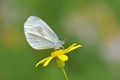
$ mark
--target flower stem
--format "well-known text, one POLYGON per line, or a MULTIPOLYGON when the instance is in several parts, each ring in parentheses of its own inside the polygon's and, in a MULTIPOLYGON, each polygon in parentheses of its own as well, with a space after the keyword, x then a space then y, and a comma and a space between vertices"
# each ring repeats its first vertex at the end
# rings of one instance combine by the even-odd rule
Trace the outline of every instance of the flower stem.
POLYGON ((64 67, 61 68, 65 78, 65 80, 69 80, 66 73, 64 69, 64 67))

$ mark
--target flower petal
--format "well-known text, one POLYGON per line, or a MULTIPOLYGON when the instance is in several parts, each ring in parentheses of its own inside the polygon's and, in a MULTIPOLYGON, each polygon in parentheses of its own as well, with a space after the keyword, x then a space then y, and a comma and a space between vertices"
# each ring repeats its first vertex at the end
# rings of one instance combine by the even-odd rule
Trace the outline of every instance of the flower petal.
POLYGON ((63 61, 67 61, 68 60, 68 56, 64 55, 59 55, 58 58, 63 61))
POLYGON ((44 63, 49 57, 45 58, 39 61, 35 66, 36 67, 39 65, 44 63))
POLYGON ((68 50, 75 46, 77 44, 75 43, 73 44, 66 49, 68 50))
POLYGON ((54 57, 49 57, 45 62, 43 65, 43 67, 46 67, 49 63, 54 57))
POLYGON ((82 47, 82 45, 78 45, 74 44, 72 45, 66 49, 65 48, 65 53, 67 53, 71 51, 80 47, 82 47))

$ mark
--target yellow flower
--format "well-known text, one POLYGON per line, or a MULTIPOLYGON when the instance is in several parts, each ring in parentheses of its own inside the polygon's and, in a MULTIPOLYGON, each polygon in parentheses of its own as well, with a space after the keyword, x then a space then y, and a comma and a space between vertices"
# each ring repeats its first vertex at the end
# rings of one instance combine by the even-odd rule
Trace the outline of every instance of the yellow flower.
POLYGON ((73 44, 66 49, 60 49, 53 52, 52 52, 50 56, 39 61, 35 66, 36 68, 39 64, 43 64, 44 67, 46 67, 53 58, 57 58, 56 62, 57 62, 58 67, 62 67, 66 64, 64 62, 68 60, 68 56, 64 54, 71 52, 69 51, 71 51, 77 48, 82 47, 82 45, 78 45, 74 43, 75 44, 73 44))

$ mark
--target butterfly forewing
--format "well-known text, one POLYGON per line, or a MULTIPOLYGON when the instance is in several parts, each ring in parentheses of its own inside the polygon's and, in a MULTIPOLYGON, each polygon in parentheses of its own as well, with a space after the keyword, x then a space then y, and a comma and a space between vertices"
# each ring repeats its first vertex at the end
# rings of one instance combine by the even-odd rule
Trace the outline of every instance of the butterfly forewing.
POLYGON ((58 37, 57 36, 53 30, 41 19, 35 16, 30 16, 27 20, 24 25, 24 29, 27 40, 30 45, 35 49, 46 49, 55 47, 54 44, 55 43, 59 41, 58 37))

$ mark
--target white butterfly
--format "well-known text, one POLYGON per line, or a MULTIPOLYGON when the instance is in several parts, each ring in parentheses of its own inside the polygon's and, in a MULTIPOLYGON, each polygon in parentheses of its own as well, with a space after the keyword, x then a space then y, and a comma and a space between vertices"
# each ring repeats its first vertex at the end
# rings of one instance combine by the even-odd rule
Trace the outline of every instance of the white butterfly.
POLYGON ((53 30, 41 19, 35 16, 30 16, 27 20, 24 25, 24 29, 25 35, 29 44, 31 44, 29 45, 35 49, 39 50, 52 48, 56 49, 60 49, 64 43, 64 41, 59 40, 57 36, 53 30))

